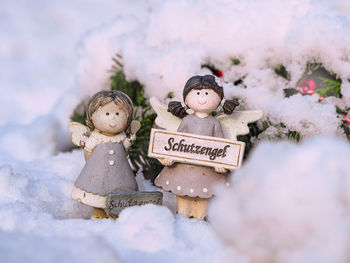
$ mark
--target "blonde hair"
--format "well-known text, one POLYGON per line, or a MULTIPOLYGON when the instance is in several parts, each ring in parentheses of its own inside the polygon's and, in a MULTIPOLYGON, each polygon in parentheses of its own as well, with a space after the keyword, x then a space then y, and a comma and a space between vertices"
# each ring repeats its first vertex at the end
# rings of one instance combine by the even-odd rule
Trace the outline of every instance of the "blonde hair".
POLYGON ((127 114, 127 123, 125 131, 128 135, 130 129, 130 125, 133 117, 133 105, 131 99, 124 93, 120 91, 113 90, 109 91, 101 91, 93 95, 89 102, 87 106, 86 117, 86 123, 88 127, 89 127, 91 131, 95 129, 94 125, 92 121, 92 116, 95 111, 100 107, 102 107, 108 103, 113 102, 117 105, 121 106, 127 114))

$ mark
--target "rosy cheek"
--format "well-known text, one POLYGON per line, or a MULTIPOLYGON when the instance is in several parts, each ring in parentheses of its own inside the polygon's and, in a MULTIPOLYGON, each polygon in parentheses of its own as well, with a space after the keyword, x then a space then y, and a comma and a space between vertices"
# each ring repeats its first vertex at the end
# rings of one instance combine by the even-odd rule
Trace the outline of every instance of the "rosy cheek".
POLYGON ((210 100, 210 105, 214 107, 217 107, 219 103, 218 100, 214 99, 210 100))
POLYGON ((187 99, 185 103, 187 106, 191 108, 192 107, 196 106, 198 103, 196 103, 196 101, 191 98, 189 99, 187 99))

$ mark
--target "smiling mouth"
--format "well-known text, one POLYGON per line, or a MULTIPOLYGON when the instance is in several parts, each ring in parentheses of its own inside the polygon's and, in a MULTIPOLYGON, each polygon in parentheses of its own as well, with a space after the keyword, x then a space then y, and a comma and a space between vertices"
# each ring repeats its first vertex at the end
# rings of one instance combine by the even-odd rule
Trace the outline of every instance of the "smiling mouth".
POLYGON ((207 103, 207 101, 202 102, 198 101, 197 102, 201 105, 203 105, 207 103))
POLYGON ((109 124, 109 127, 114 128, 118 125, 117 124, 113 125, 109 124))

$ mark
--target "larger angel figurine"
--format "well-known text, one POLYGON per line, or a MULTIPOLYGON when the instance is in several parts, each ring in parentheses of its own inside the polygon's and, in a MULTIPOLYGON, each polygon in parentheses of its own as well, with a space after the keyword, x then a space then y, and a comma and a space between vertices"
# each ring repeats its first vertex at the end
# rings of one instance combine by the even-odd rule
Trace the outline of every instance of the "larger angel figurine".
MULTIPOLYGON (((233 112, 238 105, 237 100, 228 100, 224 99, 223 85, 220 79, 212 75, 206 75, 204 76, 193 76, 186 83, 183 92, 183 96, 184 104, 177 101, 170 102, 167 109, 155 98, 151 98, 151 104, 157 115, 156 124, 162 128, 167 130, 237 140, 235 136, 249 133, 248 123, 256 121, 262 117, 262 111, 251 111, 233 112), (221 104, 222 106, 224 113, 215 117, 211 115, 221 104)), ((227 175, 228 170, 220 167, 212 167, 183 163, 174 163, 174 160, 168 159, 157 159, 165 166, 158 176, 155 180, 155 184, 165 190, 173 193, 177 196, 178 208, 178 213, 181 213, 188 217, 192 217, 200 219, 205 219, 207 212, 207 203, 214 194, 214 189, 216 185, 221 183, 229 186, 227 175)))
POLYGON ((119 91, 102 91, 95 94, 90 100, 87 107, 87 115, 86 119, 87 127, 79 123, 73 122, 68 125, 69 129, 72 133, 72 140, 74 144, 83 148, 86 162, 74 185, 71 196, 75 200, 94 208, 92 219, 99 219, 108 217, 105 213, 107 194, 110 192, 130 192, 137 191, 137 183, 133 172, 127 159, 127 151, 136 137, 136 133, 140 126, 140 122, 132 120, 133 114, 133 107, 131 99, 124 93, 119 91))

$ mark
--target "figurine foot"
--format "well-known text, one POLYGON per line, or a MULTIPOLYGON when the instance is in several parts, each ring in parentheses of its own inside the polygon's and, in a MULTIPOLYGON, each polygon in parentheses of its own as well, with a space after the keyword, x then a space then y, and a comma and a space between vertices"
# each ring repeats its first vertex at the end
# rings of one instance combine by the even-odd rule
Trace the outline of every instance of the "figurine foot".
POLYGON ((93 208, 93 213, 91 217, 91 219, 102 219, 107 218, 107 216, 104 210, 100 208, 93 208))
POLYGON ((102 219, 115 219, 113 220, 117 219, 117 216, 113 215, 108 216, 103 209, 99 208, 94 208, 93 211, 93 215, 92 213, 91 219, 97 220, 102 219))

